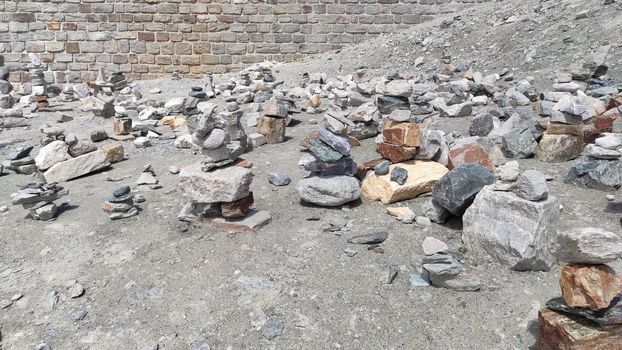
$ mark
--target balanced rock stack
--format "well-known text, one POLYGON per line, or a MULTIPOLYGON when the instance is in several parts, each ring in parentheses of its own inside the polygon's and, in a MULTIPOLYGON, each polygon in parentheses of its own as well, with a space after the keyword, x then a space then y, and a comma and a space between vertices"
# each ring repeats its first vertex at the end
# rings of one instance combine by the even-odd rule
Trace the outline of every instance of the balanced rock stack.
POLYGON ((134 195, 129 186, 122 186, 113 192, 111 196, 107 197, 101 208, 109 215, 110 220, 115 220, 127 218, 137 215, 139 212, 138 208, 134 204, 134 195))
POLYGON ((233 164, 246 149, 247 143, 247 137, 240 123, 242 112, 234 101, 228 104, 228 111, 215 113, 214 108, 209 108, 202 115, 190 117, 192 121, 188 123, 193 147, 199 149, 200 153, 205 159, 184 167, 180 171, 180 186, 183 196, 188 202, 179 214, 179 219, 183 221, 201 223, 232 230, 251 231, 258 229, 270 221, 272 215, 268 212, 251 209, 254 203, 253 195, 250 190, 253 174, 249 169, 233 164))
POLYGON ((540 310, 538 320, 540 330, 537 347, 542 350, 552 350, 571 349, 575 350, 608 349, 620 349, 622 342, 622 277, 606 264, 618 259, 622 253, 622 240, 614 233, 595 228, 579 228, 561 233, 557 243, 557 254, 559 261, 567 264, 562 268, 560 282, 562 297, 552 299, 546 303, 546 307, 540 310))
POLYGON ((566 182, 588 188, 604 190, 613 190, 618 188, 622 183, 622 134, 618 133, 604 133, 602 136, 596 139, 594 144, 587 144, 584 151, 584 156, 580 157, 569 171, 566 177, 566 182))
POLYGON ((30 71, 30 83, 32 87, 32 93, 34 100, 37 104, 37 109, 49 108, 47 92, 47 83, 42 69, 44 66, 41 62, 39 55, 31 53, 29 56, 31 62, 28 68, 30 71))
POLYGON ((350 156, 351 146, 349 138, 346 132, 346 122, 350 121, 336 111, 328 111, 324 116, 318 134, 311 135, 308 139, 306 145, 310 153, 304 155, 299 163, 299 167, 310 172, 310 177, 301 180, 298 185, 298 191, 301 199, 306 202, 329 207, 337 206, 354 201, 360 198, 361 192, 359 181, 354 177, 356 173, 356 164, 350 156))
POLYGON ((198 149, 203 157, 202 164, 203 171, 209 171, 232 163, 242 154, 247 150, 247 137, 240 121, 243 113, 235 102, 227 104, 227 111, 216 112, 214 108, 207 108, 202 114, 189 117, 188 127, 193 145, 198 149))
POLYGON ((256 131, 264 136, 267 143, 270 144, 281 143, 285 141, 286 128, 289 109, 289 102, 273 97, 262 103, 263 115, 257 119, 256 131))
POLYGON ((9 153, 9 154, 6 160, 2 162, 2 167, 5 169, 11 170, 19 174, 24 174, 28 175, 33 173, 37 171, 37 167, 34 158, 29 154, 33 149, 32 145, 27 147, 22 147, 13 152, 9 153))
POLYGON ((21 188, 18 192, 11 195, 13 205, 22 205, 23 208, 29 210, 29 216, 36 220, 50 220, 56 217, 58 209, 54 201, 68 194, 68 191, 54 183, 49 184, 43 183, 30 183, 21 188))
POLYGON ((76 101, 77 99, 74 93, 73 87, 70 85, 66 85, 59 96, 59 100, 63 102, 69 102, 76 101))
POLYGON ((112 119, 113 131, 114 135, 120 136, 124 135, 128 135, 132 130, 132 119, 128 116, 127 111, 124 107, 118 106, 114 106, 115 114, 112 119))
POLYGON ((197 107, 199 103, 207 100, 207 95, 203 88, 198 86, 193 86, 188 96, 185 100, 183 108, 184 115, 189 116, 200 114, 200 112, 197 107))
POLYGON ((92 83, 93 91, 93 95, 99 98, 104 98, 106 99, 112 97, 117 93, 127 87, 128 83, 123 73, 118 71, 111 74, 110 77, 106 78, 103 68, 99 68, 97 79, 92 83))
POLYGON ((552 107, 551 119, 546 131, 540 141, 536 154, 536 158, 542 161, 549 162, 565 162, 577 158, 581 153, 583 149, 583 123, 594 116, 589 107, 578 98, 571 95, 565 95, 552 107))
POLYGON ((10 109, 14 106, 15 102, 13 98, 10 94, 13 90, 13 85, 8 81, 9 77, 9 70, 5 67, 0 67, 0 116, 5 116, 4 110, 10 109))

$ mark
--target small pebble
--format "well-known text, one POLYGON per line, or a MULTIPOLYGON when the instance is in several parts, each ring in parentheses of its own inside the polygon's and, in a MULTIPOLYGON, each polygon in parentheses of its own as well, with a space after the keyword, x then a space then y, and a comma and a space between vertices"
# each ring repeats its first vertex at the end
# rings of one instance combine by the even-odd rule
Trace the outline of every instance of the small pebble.
POLYGON ((348 257, 354 257, 357 253, 358 252, 350 248, 346 248, 345 247, 344 252, 348 257))
POLYGON ((172 174, 178 174, 180 173, 180 169, 178 167, 174 166, 170 166, 169 168, 169 172, 172 174))

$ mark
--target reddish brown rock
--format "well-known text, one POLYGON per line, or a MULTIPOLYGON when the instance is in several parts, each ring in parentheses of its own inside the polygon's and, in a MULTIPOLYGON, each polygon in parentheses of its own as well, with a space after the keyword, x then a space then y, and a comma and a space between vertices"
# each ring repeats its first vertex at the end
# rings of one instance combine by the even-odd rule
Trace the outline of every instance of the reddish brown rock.
POLYGON ((392 144, 401 146, 416 147, 420 145, 420 132, 419 125, 415 123, 399 123, 387 128, 386 125, 383 131, 384 142, 392 144))
POLYGON ((244 168, 251 168, 253 167, 253 163, 250 161, 240 158, 238 158, 238 159, 234 161, 233 165, 236 166, 244 168))
POLYGON ((613 124, 617 116, 610 116, 602 115, 597 117, 596 117, 593 122, 594 127, 596 131, 603 132, 609 131, 613 128, 613 124))
POLYGON ((539 312, 538 318, 539 332, 537 343, 538 350, 617 350, 621 349, 622 339, 622 327, 617 327, 605 329, 586 322, 579 317, 562 314, 546 308, 542 308, 539 312))
POLYGON ((285 141, 286 123, 287 122, 285 118, 277 118, 266 116, 257 118, 257 122, 256 131, 261 134, 265 136, 267 144, 281 143, 285 141))
POLYGON ((558 162, 565 162, 576 158, 580 156, 583 150, 583 138, 577 135, 565 134, 550 134, 545 132, 539 144, 536 154, 536 159, 545 162, 557 163, 558 162))
POLYGON ((548 124, 547 131, 548 134, 568 134, 580 136, 583 136, 583 125, 579 124, 580 125, 574 125, 559 123, 552 122, 548 124))
POLYGON ((464 164, 479 164, 491 171, 495 171, 495 165, 487 151, 480 145, 476 143, 472 143, 451 149, 449 153, 449 165, 448 167, 450 170, 464 164))
POLYGON ((413 147, 401 146, 392 144, 385 142, 381 142, 383 143, 378 144, 378 150, 382 157, 389 160, 394 163, 398 163, 410 160, 413 158, 417 151, 417 147, 413 147))
POLYGON ((245 216, 250 209, 254 202, 253 193, 250 191, 249 195, 236 201, 227 203, 222 203, 221 206, 222 216, 226 218, 240 218, 245 216))
POLYGON ((598 265, 568 264, 563 267, 561 273, 560 284, 564 301, 570 306, 574 307, 589 308, 593 310, 598 310, 608 307, 613 298, 622 291, 622 279, 616 275, 614 270, 610 267, 604 264, 598 265))
POLYGON ((373 170, 375 166, 385 160, 381 158, 378 159, 373 159, 357 165, 357 172, 356 177, 362 180, 364 179, 368 171, 373 170))

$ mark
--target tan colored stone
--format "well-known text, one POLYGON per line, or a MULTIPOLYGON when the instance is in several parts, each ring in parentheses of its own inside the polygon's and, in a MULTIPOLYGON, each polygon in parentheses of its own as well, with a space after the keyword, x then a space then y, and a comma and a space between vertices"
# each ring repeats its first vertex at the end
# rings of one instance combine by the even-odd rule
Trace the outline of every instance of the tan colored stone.
POLYGON ((552 122, 548 124, 547 131, 548 134, 569 134, 583 137, 583 124, 574 125, 559 123, 552 122))
POLYGON ((110 143, 101 147, 102 151, 106 152, 106 160, 111 164, 119 162, 123 160, 124 158, 124 149, 122 145, 118 143, 110 143))
POLYGON ((321 106, 321 102, 320 97, 318 94, 314 94, 309 97, 309 103, 311 107, 316 108, 320 107, 321 106))
POLYGON ((539 332, 537 343, 538 350, 619 350, 622 343, 622 327, 616 327, 605 329, 586 322, 579 317, 562 314, 547 308, 543 308, 539 312, 538 318, 539 332))
POLYGON ((182 117, 178 117, 176 118, 175 118, 171 125, 170 125, 172 129, 175 129, 186 125, 186 119, 182 117))
POLYGON ((125 135, 129 134, 132 130, 132 119, 128 118, 112 118, 113 130, 113 134, 118 135, 125 135))
POLYGON ((588 308, 595 310, 606 308, 617 294, 622 292, 622 280, 611 267, 603 264, 598 265, 568 264, 563 267, 561 272, 560 283, 564 300, 568 305, 574 307, 588 308))
POLYGON ((285 141, 286 125, 286 118, 277 118, 264 116, 258 118, 257 121, 256 131, 261 134, 265 136, 267 144, 281 143, 285 141))
POLYGON ((544 133, 536 152, 536 159, 545 162, 555 163, 568 161, 576 158, 580 156, 583 150, 583 138, 577 135, 565 134, 554 134, 544 133))
POLYGON ((394 217, 402 217, 411 213, 413 213, 411 209, 407 207, 387 207, 387 209, 386 209, 388 214, 394 217))
POLYGON ((171 115, 172 116, 164 116, 161 120, 161 124, 164 125, 168 125, 168 126, 172 125, 176 117, 171 115))
POLYGON ((401 146, 416 147, 420 146, 420 132, 419 125, 415 123, 399 123, 387 128, 386 125, 383 131, 384 142, 392 144, 401 146))
POLYGON ((379 176, 373 173, 369 173, 362 184, 362 192, 365 197, 372 200, 380 200, 383 204, 387 204, 395 202, 414 198, 424 193, 431 192, 438 180, 448 172, 447 168, 439 163, 428 161, 412 161, 403 163, 391 165, 390 170, 398 166, 408 171, 408 177, 404 185, 400 185, 395 182, 390 181, 390 174, 379 176))

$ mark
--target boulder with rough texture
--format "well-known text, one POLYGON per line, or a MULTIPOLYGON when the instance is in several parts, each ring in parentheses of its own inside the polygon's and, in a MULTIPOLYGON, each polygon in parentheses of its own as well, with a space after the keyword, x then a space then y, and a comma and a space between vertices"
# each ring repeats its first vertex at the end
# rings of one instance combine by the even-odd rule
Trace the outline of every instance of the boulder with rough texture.
POLYGON ((481 190, 463 216, 463 232, 462 239, 469 251, 482 256, 489 256, 497 261, 510 266, 513 270, 549 271, 555 260, 550 252, 549 245, 556 236, 560 218, 560 212, 559 203, 555 197, 550 197, 546 200, 538 202, 525 200, 510 192, 494 191, 493 186, 487 186, 481 190))
POLYGON ((100 148, 107 153, 107 155, 106 159, 109 163, 113 164, 122 161, 124 158, 124 149, 121 143, 111 143, 105 145, 100 148))
POLYGON ((384 142, 399 146, 416 147, 420 145, 420 129, 418 124, 414 123, 404 123, 388 122, 383 130, 383 134, 384 142))
POLYGON ((67 181, 78 177, 83 176, 110 166, 110 163, 107 158, 108 156, 108 152, 104 150, 96 150, 98 151, 91 152, 56 164, 47 170, 43 175, 48 183, 67 181))
POLYGON ((253 176, 252 172, 248 169, 235 166, 220 168, 210 172, 206 172, 202 171, 202 162, 197 162, 181 168, 179 185, 182 193, 186 199, 193 202, 204 203, 227 202, 233 202, 248 196, 250 186, 253 176))
POLYGON ((580 157, 569 171, 566 177, 565 182, 592 189, 607 190, 611 190, 616 189, 622 185, 622 160, 613 160, 595 159, 587 157, 580 157))
POLYGON ((433 197, 436 202, 454 215, 461 216, 469 205, 470 205, 477 194, 483 187, 494 183, 496 179, 492 173, 482 166, 478 164, 467 164, 458 167, 452 170, 441 178, 433 189, 433 197))
POLYGON ((382 157, 389 160, 394 163, 398 163, 407 161, 413 159, 413 158, 417 152, 417 147, 402 146, 384 142, 377 144, 378 151, 382 157))
POLYGON ((267 116, 264 116, 257 119, 257 124, 256 129, 257 133, 264 135, 268 144, 280 143, 285 141, 285 137, 287 121, 286 118, 271 117, 267 116))
POLYGON ((424 193, 430 192, 441 178, 448 172, 448 169, 439 163, 427 161, 412 161, 391 165, 389 173, 384 175, 378 175, 372 172, 363 180, 362 187, 363 196, 371 200, 380 200, 383 204, 387 204, 395 202, 414 198, 424 193), (409 173, 405 183, 402 186, 395 182, 391 181, 390 174, 396 167, 403 168, 409 173))
POLYGON ((71 157, 68 153, 68 145, 63 141, 53 141, 40 149, 39 154, 35 158, 35 162, 37 166, 40 170, 44 170, 48 169, 54 165, 61 162, 71 158, 71 157))
POLYGON ((361 192, 360 184, 356 178, 348 176, 331 176, 329 177, 313 177, 302 179, 298 185, 298 192, 302 201, 322 206, 332 207, 342 205, 356 200, 360 198, 361 192))
POLYGON ((536 152, 538 144, 534 138, 532 133, 526 125, 522 127, 518 127, 511 130, 502 136, 503 150, 506 156, 510 158, 522 159, 530 157, 536 152))
POLYGON ((588 308, 592 310, 600 310, 608 307, 613 299, 622 291, 622 280, 611 267, 603 264, 599 265, 569 264, 562 268, 560 280, 560 285, 564 301, 571 307, 584 308, 588 308))
POLYGON ((481 165, 490 171, 495 171, 495 166, 489 154, 484 147, 477 143, 470 143, 464 145, 456 146, 451 148, 449 154, 449 168, 452 169, 465 164, 479 164, 481 165))
POLYGON ((537 345, 537 349, 542 350, 615 350, 619 349, 622 342, 622 327, 602 328, 586 321, 580 317, 566 314, 554 311, 548 308, 544 308, 540 310, 538 318, 539 330, 537 345))
POLYGON ((528 170, 519 176, 515 192, 521 198, 532 201, 538 201, 548 199, 549 190, 545 175, 537 170, 528 170))
POLYGON ((536 157, 539 161, 556 163, 568 161, 576 158, 580 156, 583 150, 583 138, 580 136, 568 134, 554 134, 544 133, 544 134, 538 146, 536 153, 536 157))
POLYGON ((597 228, 589 227, 585 228, 577 228, 562 232, 558 236, 554 246, 555 254, 559 261, 565 263, 598 264, 604 264, 618 259, 622 254, 622 239, 616 234, 612 232, 597 228))

